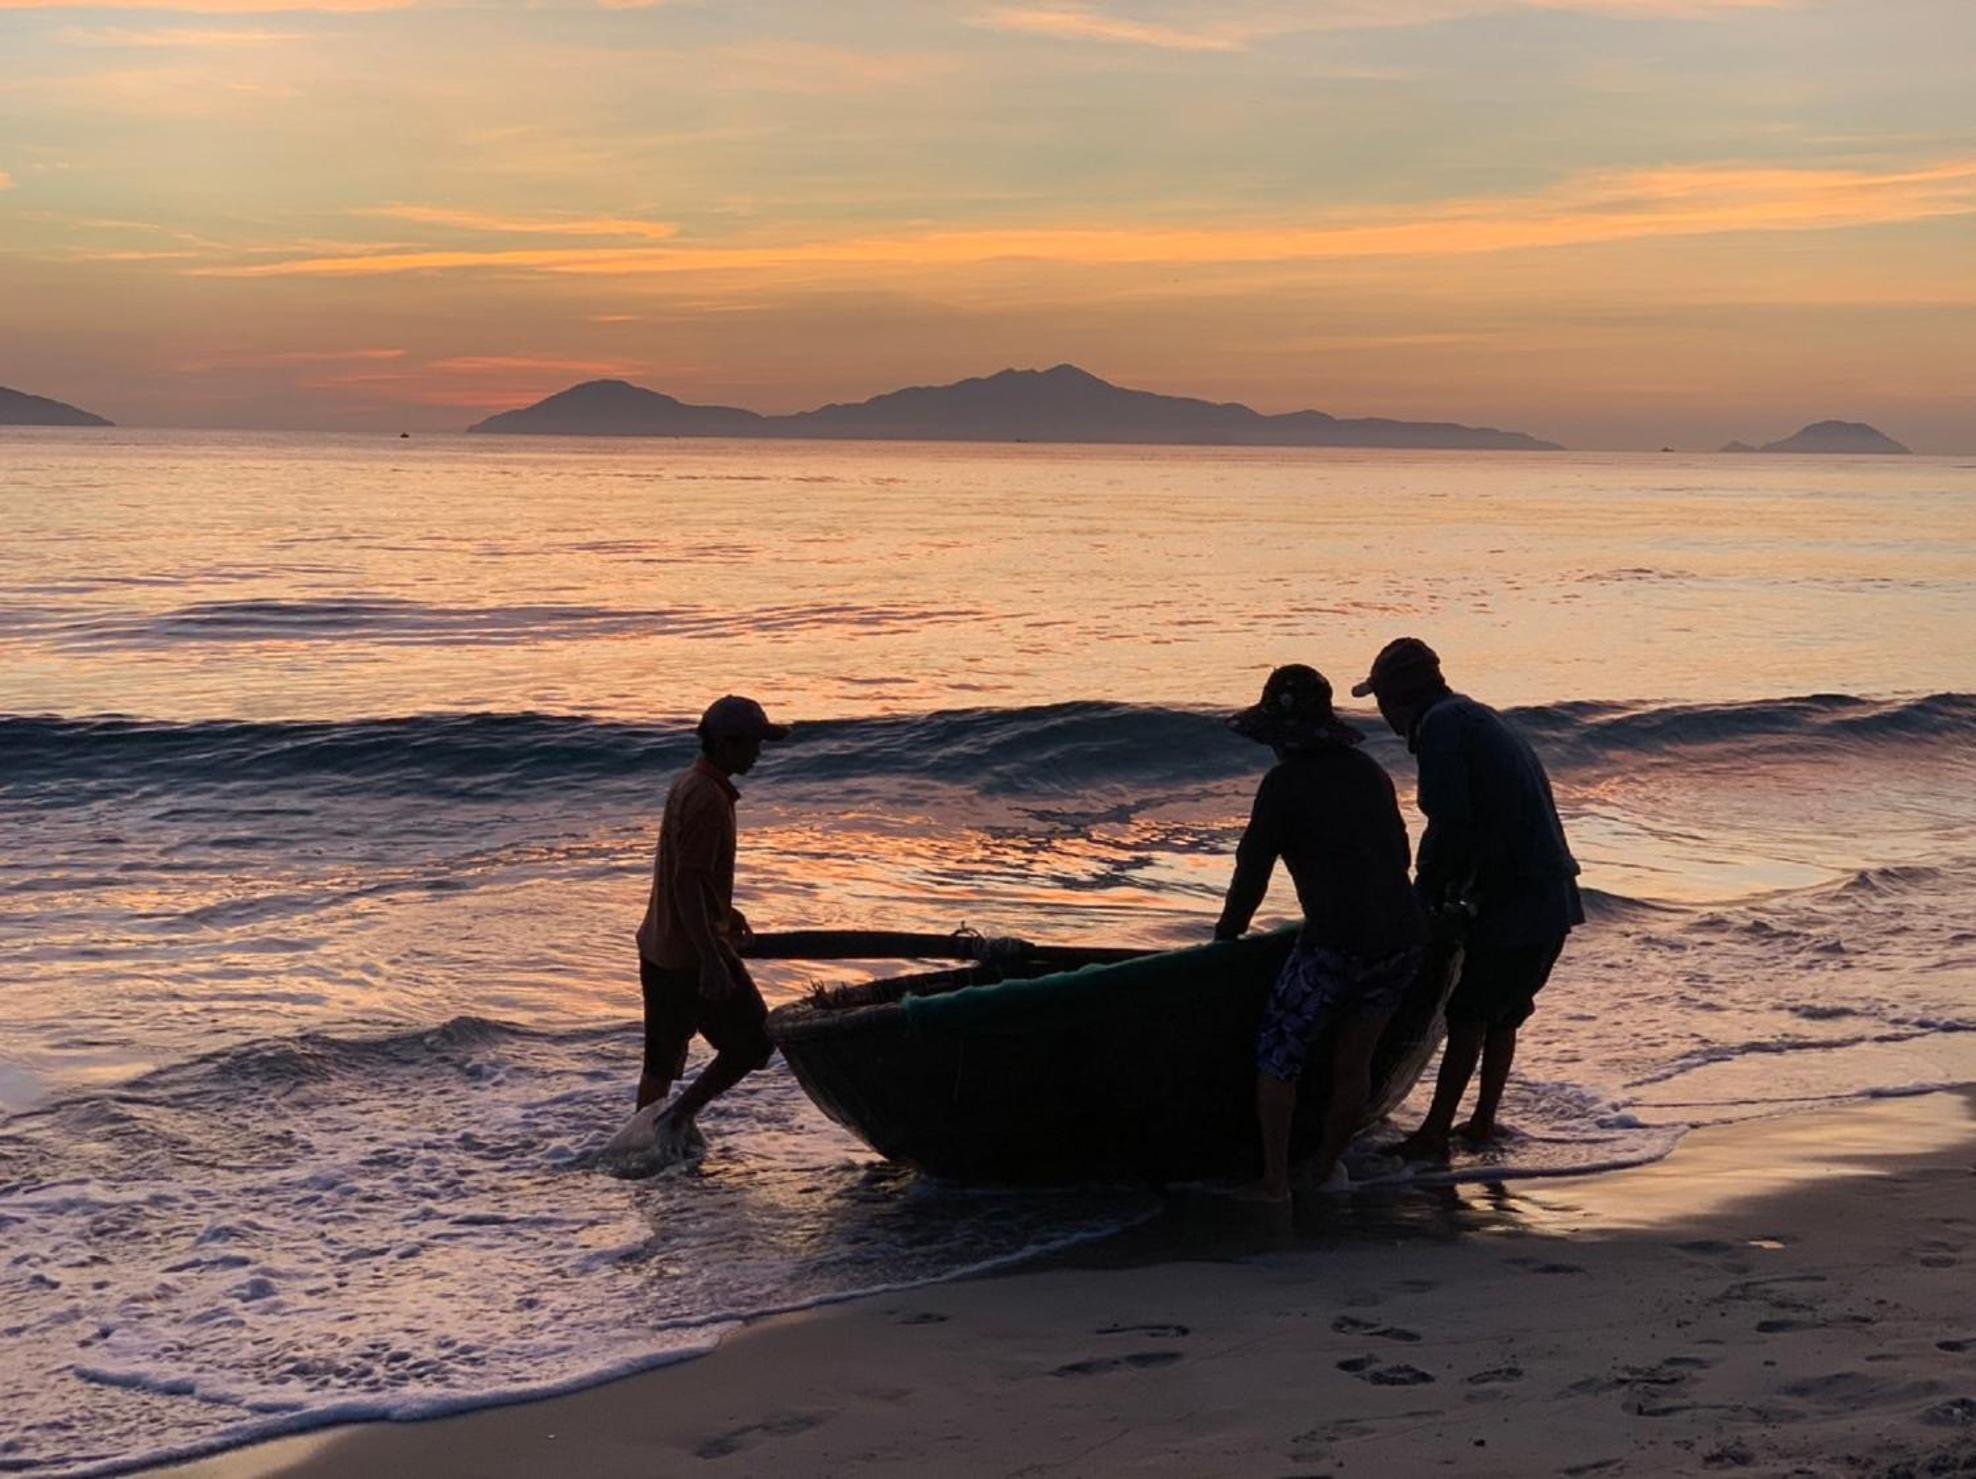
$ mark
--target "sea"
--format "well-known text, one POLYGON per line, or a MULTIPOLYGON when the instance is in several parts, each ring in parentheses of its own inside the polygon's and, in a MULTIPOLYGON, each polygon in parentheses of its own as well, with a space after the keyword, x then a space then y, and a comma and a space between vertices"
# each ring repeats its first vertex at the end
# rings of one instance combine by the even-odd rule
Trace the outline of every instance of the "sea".
MULTIPOLYGON (((1391 636, 1429 639, 1456 686, 1506 711, 1548 762, 1590 903, 1522 1044, 1506 1150, 1450 1174, 1496 1179, 1597 1172, 1663 1158, 1691 1128, 1976 1080, 1976 459, 1444 453, 107 431, 0 432, 0 1471, 99 1473, 331 1423, 435 1414, 574 1387, 705 1352, 746 1318, 1009 1264, 1129 1226, 1161 1209, 1148 1188, 960 1189, 889 1166, 814 1109, 778 1060, 709 1111, 701 1165, 641 1181, 607 1175, 595 1153, 630 1111, 640 1049, 635 944, 662 802, 708 700, 741 691, 796 727, 744 783, 739 899, 758 928, 972 929, 1058 943, 1171 947, 1207 938, 1265 753, 1222 727, 1278 662, 1313 662, 1344 692, 1391 636)), ((904 965, 760 966, 771 999, 904 965)), ((1416 827, 1406 749, 1360 711, 1416 827)), ((1293 914, 1280 879, 1264 918, 1293 914)))

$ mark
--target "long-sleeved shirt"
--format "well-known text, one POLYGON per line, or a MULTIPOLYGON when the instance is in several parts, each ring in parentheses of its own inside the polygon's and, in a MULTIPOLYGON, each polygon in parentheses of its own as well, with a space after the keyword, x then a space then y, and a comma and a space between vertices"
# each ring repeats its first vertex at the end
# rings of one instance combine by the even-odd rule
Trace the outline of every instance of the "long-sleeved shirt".
POLYGON ((1304 913, 1304 942, 1370 961, 1419 944, 1424 936, 1423 916, 1408 878, 1409 843, 1391 780, 1377 762, 1359 749, 1344 745, 1291 753, 1265 776, 1256 794, 1251 818, 1237 851, 1236 868, 1223 911, 1223 927, 1231 933, 1246 928, 1266 892, 1276 859, 1282 858, 1290 872, 1304 913))
POLYGON ((1418 802, 1428 822, 1419 850, 1418 885, 1430 907, 1456 896, 1467 898, 1476 915, 1468 936, 1472 944, 1507 946, 1538 944, 1561 936, 1585 919, 1575 879, 1580 869, 1569 849, 1545 769, 1528 741, 1494 710, 1461 694, 1450 694, 1430 704, 1415 723, 1408 742, 1418 761, 1418 802))
POLYGON ((737 835, 735 808, 738 794, 730 779, 702 758, 679 777, 668 794, 657 848, 647 910, 636 936, 641 956, 658 967, 689 970, 700 964, 693 926, 684 918, 686 910, 705 910, 708 926, 717 937, 731 926, 737 835))

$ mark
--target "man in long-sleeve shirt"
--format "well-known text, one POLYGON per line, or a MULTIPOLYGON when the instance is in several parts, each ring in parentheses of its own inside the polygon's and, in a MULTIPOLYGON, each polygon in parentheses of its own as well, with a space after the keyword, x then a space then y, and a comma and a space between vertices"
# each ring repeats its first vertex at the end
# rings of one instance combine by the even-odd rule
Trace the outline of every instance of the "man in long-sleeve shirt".
POLYGON ((1263 899, 1278 857, 1291 872, 1304 914, 1303 927, 1265 1005, 1257 1046, 1257 1103, 1264 1174, 1253 1195, 1272 1202, 1287 1199, 1289 1142, 1300 1078, 1309 1055, 1332 1028, 1325 1131, 1311 1169, 1321 1184, 1343 1179, 1339 1159, 1355 1130, 1368 1092, 1371 1058, 1381 1031, 1416 972, 1424 936, 1421 912, 1408 882, 1408 841, 1391 780, 1359 747, 1362 736, 1333 714, 1330 685, 1314 668, 1292 664, 1272 672, 1260 702, 1229 721, 1236 731, 1273 747, 1279 760, 1259 787, 1215 937, 1230 940, 1243 934, 1263 899))
POLYGON ((1482 1076, 1474 1114, 1458 1133, 1474 1144, 1494 1137, 1500 1100, 1515 1055, 1517 1034, 1561 953, 1568 931, 1585 919, 1576 882, 1579 869, 1568 847, 1544 767, 1527 741, 1494 710, 1448 688, 1433 650, 1417 638, 1400 638, 1382 650, 1355 696, 1375 695, 1382 714, 1418 758, 1418 803, 1428 823, 1418 855, 1417 888, 1428 909, 1457 905, 1471 914, 1462 975, 1446 1007, 1449 1033, 1432 1106, 1422 1126, 1399 1147, 1410 1159, 1445 1160, 1458 1106, 1479 1059, 1482 1076))

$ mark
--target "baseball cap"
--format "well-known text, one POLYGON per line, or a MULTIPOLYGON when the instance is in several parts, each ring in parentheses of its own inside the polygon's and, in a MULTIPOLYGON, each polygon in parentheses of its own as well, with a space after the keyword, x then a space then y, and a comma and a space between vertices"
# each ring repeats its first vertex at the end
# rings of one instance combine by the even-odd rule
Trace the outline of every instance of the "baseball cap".
POLYGON ((707 738, 741 738, 773 741, 786 738, 789 732, 788 726, 771 723, 760 703, 750 698, 737 695, 726 695, 714 701, 705 711, 698 725, 698 733, 707 738))
POLYGON ((1417 637, 1400 637, 1386 644, 1374 659, 1368 677, 1351 689, 1353 697, 1365 697, 1376 692, 1393 693, 1443 684, 1439 657, 1427 643, 1417 637))

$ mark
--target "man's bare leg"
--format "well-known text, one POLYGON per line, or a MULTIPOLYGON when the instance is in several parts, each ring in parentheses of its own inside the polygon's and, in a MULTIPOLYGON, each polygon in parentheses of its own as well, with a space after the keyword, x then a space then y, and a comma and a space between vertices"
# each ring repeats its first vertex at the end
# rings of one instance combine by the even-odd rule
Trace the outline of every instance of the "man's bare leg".
POLYGON ((1289 1198, 1289 1146, 1297 1094, 1296 1083, 1259 1073, 1256 1088, 1256 1104, 1261 1133, 1263 1175, 1253 1192, 1259 1200, 1283 1201, 1289 1198))
POLYGON ((689 1122, 715 1098, 728 1090, 761 1065, 746 1055, 723 1051, 719 1052, 665 1112, 666 1119, 689 1122))
POLYGON ((1473 1116, 1455 1132, 1470 1144, 1483 1144, 1494 1138, 1497 1131, 1496 1119, 1501 1099, 1515 1058, 1517 1038, 1517 1028, 1489 1028, 1484 1042, 1477 1100, 1473 1116))
POLYGON ((1482 1052, 1485 1030, 1479 1023, 1450 1024, 1431 1107, 1421 1127, 1399 1144, 1395 1153, 1406 1159, 1444 1163, 1449 1157, 1449 1139, 1455 1115, 1482 1052))
POLYGON ((1356 1133, 1369 1095, 1371 1060, 1390 1013, 1360 1013, 1340 1020, 1333 1051, 1331 1086, 1323 1136, 1310 1168, 1313 1181, 1322 1186, 1330 1177, 1356 1133))

